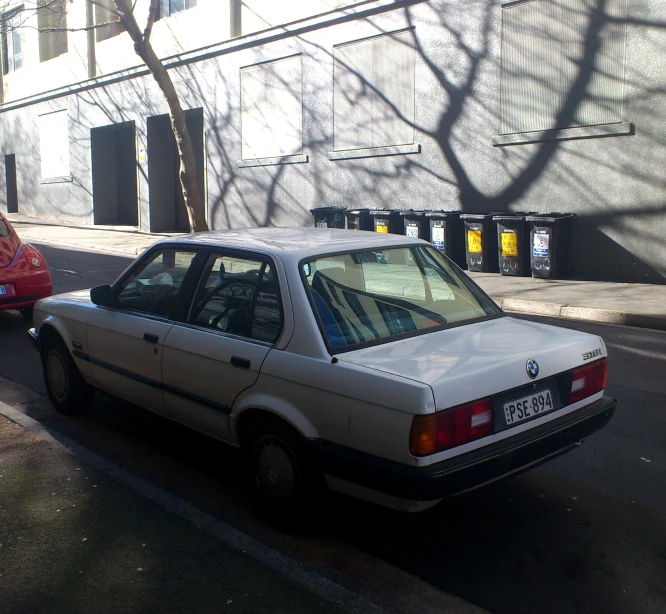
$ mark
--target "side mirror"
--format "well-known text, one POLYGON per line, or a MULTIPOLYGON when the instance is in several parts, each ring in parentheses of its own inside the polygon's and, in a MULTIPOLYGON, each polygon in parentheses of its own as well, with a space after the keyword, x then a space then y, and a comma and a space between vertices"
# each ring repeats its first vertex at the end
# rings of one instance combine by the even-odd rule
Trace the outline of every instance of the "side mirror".
POLYGON ((103 306, 111 306, 114 302, 114 295, 112 289, 110 285, 101 285, 92 288, 90 292, 91 301, 96 305, 103 306))

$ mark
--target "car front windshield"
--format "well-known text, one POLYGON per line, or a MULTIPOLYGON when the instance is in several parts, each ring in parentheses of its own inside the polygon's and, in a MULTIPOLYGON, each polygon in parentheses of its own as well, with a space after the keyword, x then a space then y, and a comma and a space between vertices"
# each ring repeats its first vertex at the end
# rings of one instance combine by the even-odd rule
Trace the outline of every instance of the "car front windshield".
POLYGON ((303 263, 302 268, 320 324, 331 348, 339 349, 385 341, 400 336, 409 336, 448 325, 465 323, 501 313, 497 306, 480 291, 470 280, 460 273, 434 248, 417 246, 354 252, 320 257, 303 263))

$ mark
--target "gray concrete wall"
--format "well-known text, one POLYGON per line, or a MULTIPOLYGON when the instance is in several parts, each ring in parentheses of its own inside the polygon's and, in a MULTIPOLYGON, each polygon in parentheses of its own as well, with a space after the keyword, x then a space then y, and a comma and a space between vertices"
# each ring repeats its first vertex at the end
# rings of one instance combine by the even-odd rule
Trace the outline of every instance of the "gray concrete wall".
MULTIPOLYGON (((209 222, 216 228, 264 225, 310 225, 309 208, 325 205, 409 207, 427 209, 567 211, 577 214, 573 240, 574 274, 583 277, 664 283, 666 275, 665 142, 663 123, 666 113, 664 49, 666 45, 666 0, 629 0, 624 119, 633 124, 633 134, 495 147, 492 140, 499 130, 500 34, 501 5, 489 0, 433 0, 372 11, 373 4, 355 19, 320 25, 301 24, 297 37, 280 33, 222 48, 218 54, 171 70, 185 109, 203 107, 206 139, 206 185, 209 222), (332 149, 333 45, 412 26, 416 48, 415 139, 421 153, 332 161, 328 155, 332 149), (308 162, 249 167, 241 163, 240 68, 297 53, 303 54, 303 150, 308 162)), ((150 77, 141 77, 1 113, 0 154, 16 153, 21 213, 92 224, 90 128, 115 122, 136 121, 139 168, 140 226, 149 229, 146 117, 166 113, 166 106, 150 77), (37 117, 44 107, 68 108, 70 114, 72 183, 40 185, 37 117)))

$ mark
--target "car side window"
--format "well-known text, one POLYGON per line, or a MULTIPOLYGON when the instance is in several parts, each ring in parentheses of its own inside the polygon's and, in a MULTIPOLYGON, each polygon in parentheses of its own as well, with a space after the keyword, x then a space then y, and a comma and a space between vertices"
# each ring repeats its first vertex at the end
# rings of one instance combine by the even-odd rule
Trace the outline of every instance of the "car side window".
POLYGON ((119 307, 156 315, 170 316, 178 306, 179 302, 183 300, 180 291, 184 279, 191 266, 196 255, 196 251, 187 251, 175 249, 166 249, 158 252, 121 284, 117 294, 117 303, 119 307))
POLYGON ((207 263, 188 316, 188 323, 236 335, 273 343, 277 340, 282 326, 282 318, 277 281, 274 268, 270 263, 264 261, 219 254, 212 254, 207 263))

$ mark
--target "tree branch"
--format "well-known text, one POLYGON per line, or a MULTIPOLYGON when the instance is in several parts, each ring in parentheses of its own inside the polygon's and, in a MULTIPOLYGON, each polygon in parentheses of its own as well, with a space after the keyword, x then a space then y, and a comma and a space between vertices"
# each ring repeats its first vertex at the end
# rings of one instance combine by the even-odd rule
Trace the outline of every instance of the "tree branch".
MULTIPOLYGON (((120 24, 120 20, 115 20, 79 28, 59 28, 55 27, 51 28, 37 28, 38 33, 61 32, 71 32, 88 31, 112 25, 120 24)), ((34 26, 22 26, 25 28, 35 29, 34 26)))
POLYGON ((144 30, 143 36, 144 40, 149 40, 156 17, 158 4, 158 0, 150 0, 149 12, 146 26, 144 30))

